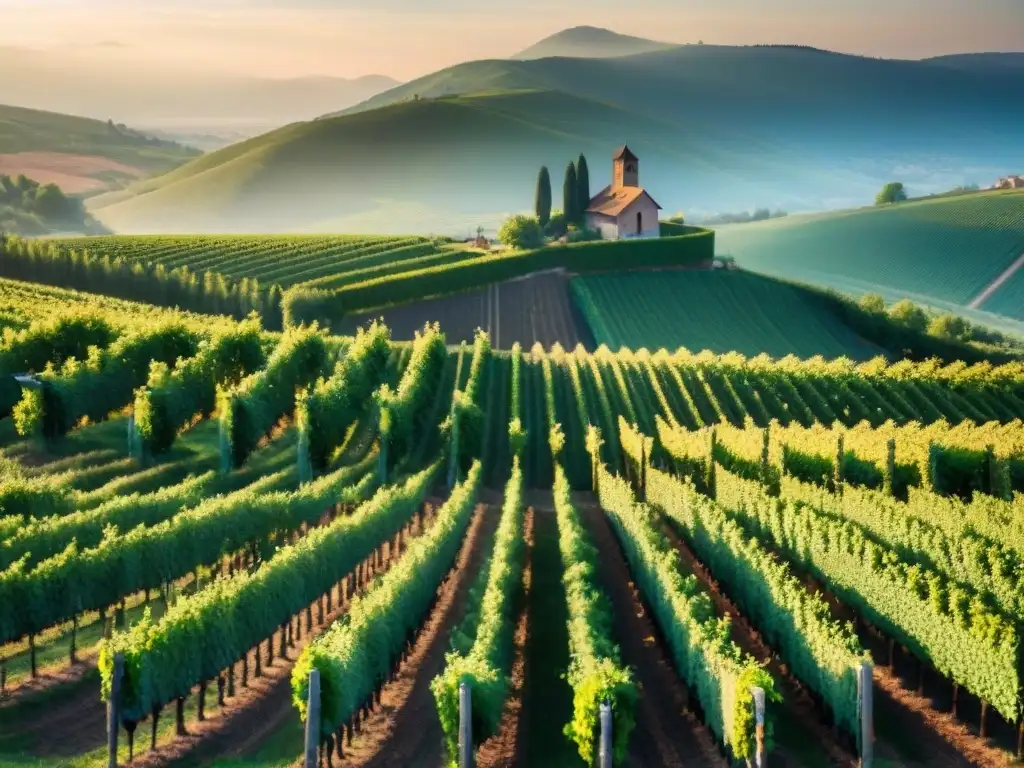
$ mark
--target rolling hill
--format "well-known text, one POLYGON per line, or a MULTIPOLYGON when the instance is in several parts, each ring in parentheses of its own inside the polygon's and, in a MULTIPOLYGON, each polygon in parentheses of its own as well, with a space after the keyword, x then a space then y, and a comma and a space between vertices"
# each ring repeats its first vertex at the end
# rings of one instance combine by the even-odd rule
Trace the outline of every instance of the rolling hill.
POLYGON ((15 176, 22 174, 42 183, 55 183, 68 193, 87 192, 114 186, 180 165, 200 154, 197 150, 168 141, 152 138, 126 127, 87 118, 10 106, 0 105, 0 174, 15 176))
POLYGON ((464 234, 479 223, 493 232, 504 215, 531 207, 536 170, 546 163, 557 186, 566 163, 581 151, 588 155, 596 189, 604 183, 608 153, 626 141, 642 160, 642 181, 667 212, 711 213, 764 206, 794 211, 845 208, 867 203, 883 183, 899 178, 914 194, 936 192, 970 182, 984 184, 1024 164, 1024 147, 1018 140, 1024 105, 1014 94, 1024 88, 1024 74, 995 77, 928 62, 878 60, 798 47, 736 47, 689 45, 621 57, 483 61, 459 65, 387 91, 341 113, 275 131, 209 155, 165 177, 139 185, 129 193, 96 201, 96 214, 118 231, 323 230, 393 233, 430 232, 464 234))
POLYGON ((579 26, 563 30, 539 41, 510 58, 521 60, 528 60, 552 57, 607 58, 626 56, 674 47, 674 45, 643 38, 621 34, 607 29, 590 26, 579 26))
POLYGON ((1019 333, 1024 325, 1001 322, 987 313, 994 312, 1024 320, 1024 307, 1012 298, 1020 293, 1019 271, 986 297, 985 290, 1024 255, 1024 191, 999 191, 915 201, 882 208, 866 208, 716 228, 716 252, 734 256, 743 268, 826 286, 854 294, 877 293, 892 301, 904 297, 941 309, 952 309, 991 325, 1019 333), (971 306, 985 314, 975 314, 963 308, 971 306))
POLYGON ((116 231, 274 231, 317 228, 395 233, 464 232, 480 217, 494 224, 507 214, 531 206, 538 166, 548 164, 557 185, 566 164, 584 150, 590 158, 594 190, 608 182, 611 152, 625 134, 644 160, 644 184, 668 192, 683 178, 688 186, 709 188, 727 178, 734 190, 768 184, 790 166, 791 158, 768 147, 755 159, 720 144, 716 135, 695 129, 682 134, 674 123, 634 114, 618 107, 557 92, 525 90, 440 99, 413 100, 362 113, 290 126, 202 157, 170 173, 93 201, 93 213, 116 231), (426 206, 435 216, 407 217, 394 215, 410 206, 426 206))

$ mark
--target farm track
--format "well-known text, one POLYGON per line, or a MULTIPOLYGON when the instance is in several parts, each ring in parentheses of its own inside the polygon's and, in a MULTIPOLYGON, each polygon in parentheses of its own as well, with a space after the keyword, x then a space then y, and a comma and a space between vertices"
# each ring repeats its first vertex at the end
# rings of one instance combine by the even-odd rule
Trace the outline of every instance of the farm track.
POLYGON ((614 636, 620 644, 622 662, 631 668, 639 688, 635 728, 630 737, 627 766, 659 766, 666 768, 698 766, 724 766, 728 764, 719 753, 711 734, 689 708, 689 692, 676 673, 667 650, 660 641, 653 617, 643 605, 617 541, 601 509, 594 505, 579 508, 601 557, 602 585, 612 604, 614 636))
POLYGON ((1010 266, 972 300, 967 304, 967 308, 972 309, 978 309, 1003 285, 1013 277, 1024 265, 1024 252, 1010 266))
POLYGON ((352 744, 345 746, 345 755, 339 764, 348 768, 407 768, 411 767, 440 768, 445 762, 441 729, 429 683, 444 669, 450 633, 464 615, 466 599, 488 550, 484 543, 493 539, 500 515, 498 510, 478 505, 455 565, 439 589, 440 596, 417 639, 410 655, 393 681, 384 686, 380 696, 380 704, 363 723, 352 744))
MULTIPOLYGON (((237 688, 235 697, 229 700, 225 715, 189 725, 189 736, 178 738, 141 760, 133 761, 132 766, 139 765, 145 768, 170 765, 189 766, 209 765, 225 758, 251 759, 266 742, 296 714, 291 701, 291 672, 303 649, 350 610, 351 599, 325 616, 325 621, 307 633, 290 648, 287 659, 277 659, 272 667, 263 666, 263 678, 251 679, 248 688, 237 688)), ((382 565, 371 577, 384 573, 401 558, 401 554, 394 558, 389 551, 382 565)), ((438 498, 426 500, 425 506, 435 512, 443 502, 438 498)), ((427 529, 433 520, 433 516, 424 516, 427 529)), ((249 651, 250 669, 254 668, 253 651, 249 651)), ((424 530, 413 530, 412 536, 421 536, 424 530)))

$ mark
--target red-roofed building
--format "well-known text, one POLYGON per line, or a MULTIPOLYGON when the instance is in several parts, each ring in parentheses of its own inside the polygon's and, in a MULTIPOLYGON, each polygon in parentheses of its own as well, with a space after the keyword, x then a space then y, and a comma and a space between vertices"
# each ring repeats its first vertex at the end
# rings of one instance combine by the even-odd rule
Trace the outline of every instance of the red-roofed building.
POLYGON ((658 212, 662 207, 639 184, 639 160, 625 144, 613 156, 612 183, 592 198, 585 211, 585 223, 588 228, 600 231, 604 239, 646 238, 660 236, 658 212))

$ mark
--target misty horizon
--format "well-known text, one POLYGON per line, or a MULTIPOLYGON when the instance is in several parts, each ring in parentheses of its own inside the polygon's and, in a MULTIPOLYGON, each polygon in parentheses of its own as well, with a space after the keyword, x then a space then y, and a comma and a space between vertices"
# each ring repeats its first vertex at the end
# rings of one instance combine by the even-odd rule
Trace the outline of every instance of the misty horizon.
POLYGON ((916 0, 813 3, 808 0, 776 0, 770 7, 747 0, 714 3, 709 0, 692 0, 682 5, 661 0, 642 0, 625 8, 604 2, 522 0, 513 7, 493 2, 469 4, 460 0, 444 0, 427 11, 406 0, 386 0, 365 11, 354 2, 257 0, 248 4, 239 0, 183 1, 170 12, 150 3, 121 0, 51 0, 44 8, 3 0, 5 24, 0 33, 0 48, 18 49, 26 55, 43 54, 54 70, 73 66, 102 71, 130 69, 137 78, 157 75, 255 78, 275 80, 324 77, 351 79, 378 74, 404 82, 465 61, 508 58, 541 39, 573 26, 594 26, 670 44, 703 43, 719 45, 788 44, 806 45, 854 55, 911 60, 958 53, 1024 51, 1024 8, 1014 0, 983 0, 970 4, 916 0))

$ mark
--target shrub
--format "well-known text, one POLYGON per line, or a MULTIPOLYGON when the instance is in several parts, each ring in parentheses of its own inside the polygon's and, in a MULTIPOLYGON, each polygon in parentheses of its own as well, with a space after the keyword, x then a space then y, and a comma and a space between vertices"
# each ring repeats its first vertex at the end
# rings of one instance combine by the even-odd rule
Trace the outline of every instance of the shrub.
POLYGON ((929 321, 927 314, 918 306, 908 299, 904 299, 893 305, 889 310, 889 316, 897 323, 912 330, 920 332, 924 332, 928 329, 929 321))
POLYGON ((971 333, 970 324, 962 318, 951 314, 944 314, 933 319, 928 327, 928 333, 938 338, 951 341, 966 341, 970 339, 971 333))
POLYGON ((499 230, 498 237, 501 242, 511 247, 525 250, 540 247, 543 243, 543 232, 536 218, 521 214, 517 214, 506 220, 499 230))
POLYGON ((568 233, 568 242, 572 243, 581 242, 589 242, 603 239, 600 231, 584 227, 578 228, 572 227, 568 233))
POLYGON ((557 211, 552 212, 549 220, 544 229, 544 235, 548 237, 558 238, 567 233, 567 224, 564 212, 555 210, 557 211))
POLYGON ((858 304, 864 311, 875 314, 881 314, 885 312, 885 303, 883 297, 877 294, 866 294, 859 300, 858 304))

